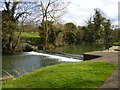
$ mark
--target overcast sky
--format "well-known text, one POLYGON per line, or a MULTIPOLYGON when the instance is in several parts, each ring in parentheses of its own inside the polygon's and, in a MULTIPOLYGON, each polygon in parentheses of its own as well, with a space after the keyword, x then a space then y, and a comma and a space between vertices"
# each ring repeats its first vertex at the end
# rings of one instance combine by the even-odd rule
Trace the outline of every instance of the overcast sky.
POLYGON ((89 19, 90 16, 94 14, 94 9, 97 8, 101 9, 106 15, 108 18, 112 19, 112 23, 114 24, 118 24, 118 4, 119 0, 70 0, 70 2, 71 2, 69 6, 68 5, 67 13, 63 18, 64 21, 67 22, 72 22, 76 24, 77 26, 81 25, 79 26, 85 25, 85 21, 89 19))

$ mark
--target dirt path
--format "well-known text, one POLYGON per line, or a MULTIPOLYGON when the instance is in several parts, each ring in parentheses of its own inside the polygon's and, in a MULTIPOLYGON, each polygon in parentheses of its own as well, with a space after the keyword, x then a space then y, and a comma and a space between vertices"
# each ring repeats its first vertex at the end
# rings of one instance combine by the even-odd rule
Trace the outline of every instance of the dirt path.
POLYGON ((96 51, 94 52, 85 53, 85 55, 94 55, 101 56, 101 57, 94 59, 91 60, 94 61, 98 61, 111 63, 119 65, 119 66, 112 74, 103 84, 102 86, 101 84, 101 86, 98 90, 105 88, 119 88, 120 89, 119 81, 120 79, 120 74, 117 73, 120 72, 120 62, 119 64, 120 56, 120 51, 96 51))

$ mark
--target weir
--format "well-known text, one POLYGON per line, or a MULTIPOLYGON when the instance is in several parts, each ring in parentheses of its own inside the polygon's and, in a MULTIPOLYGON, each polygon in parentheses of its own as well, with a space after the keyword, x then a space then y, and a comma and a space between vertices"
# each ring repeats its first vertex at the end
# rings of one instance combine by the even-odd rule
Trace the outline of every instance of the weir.
POLYGON ((67 62, 79 62, 84 60, 75 59, 71 57, 71 58, 64 57, 55 55, 52 55, 44 53, 40 53, 32 51, 33 52, 25 52, 26 55, 37 55, 46 56, 53 59, 56 59, 67 62))

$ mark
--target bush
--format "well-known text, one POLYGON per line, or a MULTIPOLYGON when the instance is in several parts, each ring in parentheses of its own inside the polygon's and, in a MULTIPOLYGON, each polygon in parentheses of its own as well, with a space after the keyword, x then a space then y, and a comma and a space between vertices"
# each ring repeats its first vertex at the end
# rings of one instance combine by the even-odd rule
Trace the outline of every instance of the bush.
POLYGON ((21 43, 19 46, 19 50, 26 52, 34 51, 33 50, 33 46, 28 43, 21 43))
POLYGON ((76 34, 72 32, 68 32, 66 33, 66 37, 65 40, 70 44, 72 44, 76 43, 77 39, 76 41, 76 34))

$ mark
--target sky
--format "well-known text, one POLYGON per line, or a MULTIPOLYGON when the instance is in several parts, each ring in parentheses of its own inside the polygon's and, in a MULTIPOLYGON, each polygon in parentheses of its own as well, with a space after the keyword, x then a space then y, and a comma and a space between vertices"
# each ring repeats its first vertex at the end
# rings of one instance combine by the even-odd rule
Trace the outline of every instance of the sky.
POLYGON ((97 8, 101 9, 104 14, 105 12, 106 17, 111 19, 112 20, 112 24, 118 24, 118 4, 119 0, 70 0, 70 3, 68 7, 67 8, 67 12, 62 18, 65 23, 68 22, 72 22, 78 26, 82 26, 85 25, 85 21, 89 19, 91 15, 92 17, 94 13, 94 9, 97 8))
MULTIPOLYGON (((97 8, 101 9, 104 14, 105 12, 106 17, 111 19, 112 20, 112 24, 118 24, 118 4, 119 0, 66 0, 64 1, 69 1, 70 3, 67 8, 67 13, 61 18, 63 23, 72 22, 78 26, 82 26, 85 25, 85 21, 86 21, 91 17, 89 16, 93 16, 94 12, 94 9, 97 8)), ((5 0, 0 0, 0 1, 4 1, 5 0)), ((0 9, 1 11, 1 6, 0 9)))

